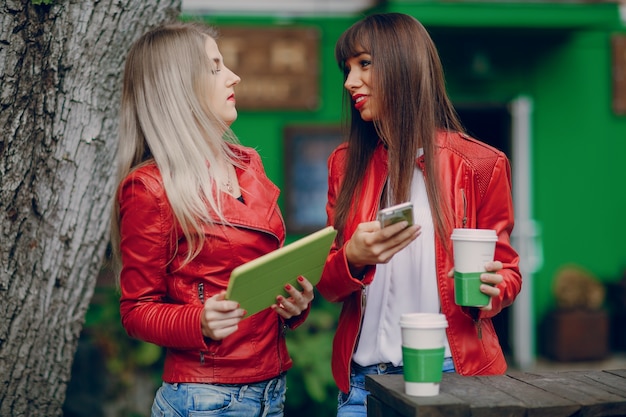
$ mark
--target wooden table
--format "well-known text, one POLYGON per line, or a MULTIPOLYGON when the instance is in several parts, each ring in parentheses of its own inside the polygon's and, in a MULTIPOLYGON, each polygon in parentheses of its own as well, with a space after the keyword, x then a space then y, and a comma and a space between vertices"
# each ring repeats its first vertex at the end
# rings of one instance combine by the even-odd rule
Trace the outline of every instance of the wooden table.
POLYGON ((402 375, 366 375, 366 388, 371 394, 368 398, 368 417, 514 417, 572 417, 626 416, 626 370, 546 372, 511 372, 505 375, 467 377, 452 373, 444 373, 440 388, 440 394, 432 397, 419 397, 409 396, 404 393, 404 381, 402 375))

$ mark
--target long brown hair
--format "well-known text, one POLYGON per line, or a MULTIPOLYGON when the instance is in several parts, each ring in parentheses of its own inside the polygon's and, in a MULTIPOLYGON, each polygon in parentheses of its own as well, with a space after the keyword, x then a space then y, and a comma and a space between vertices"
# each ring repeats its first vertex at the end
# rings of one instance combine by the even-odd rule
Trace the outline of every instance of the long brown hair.
POLYGON ((388 148, 389 174, 388 192, 391 205, 410 200, 411 182, 419 149, 423 147, 425 166, 425 180, 435 228, 440 236, 445 236, 451 217, 451 212, 439 183, 440 178, 435 156, 437 151, 436 136, 439 130, 463 131, 462 126, 446 93, 444 74, 437 50, 427 31, 419 21, 408 15, 396 13, 370 15, 351 26, 341 35, 336 44, 335 56, 340 68, 344 73, 344 82, 347 75, 345 64, 346 60, 363 52, 371 54, 372 87, 378 103, 378 114, 373 122, 365 122, 351 103, 349 94, 344 90, 345 105, 351 109, 348 154, 345 176, 338 198, 334 226, 340 230, 345 226, 354 200, 358 198, 367 166, 378 143, 382 139, 388 148))

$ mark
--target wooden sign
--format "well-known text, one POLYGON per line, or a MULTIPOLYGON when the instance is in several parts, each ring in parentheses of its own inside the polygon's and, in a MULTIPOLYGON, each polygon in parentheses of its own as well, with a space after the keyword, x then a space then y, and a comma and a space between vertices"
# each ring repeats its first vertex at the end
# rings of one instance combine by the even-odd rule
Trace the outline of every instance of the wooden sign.
POLYGON ((616 115, 626 115, 626 34, 612 36, 613 86, 613 108, 616 115))
POLYGON ((243 80, 235 87, 237 108, 243 110, 315 110, 319 103, 318 81, 319 75, 319 31, 312 28, 241 27, 221 26, 218 44, 226 65, 243 80))

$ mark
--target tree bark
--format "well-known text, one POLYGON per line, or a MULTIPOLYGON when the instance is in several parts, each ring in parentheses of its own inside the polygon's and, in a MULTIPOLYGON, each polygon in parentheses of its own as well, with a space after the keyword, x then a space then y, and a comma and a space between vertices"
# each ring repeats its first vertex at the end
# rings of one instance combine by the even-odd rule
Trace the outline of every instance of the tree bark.
POLYGON ((0 416, 61 416, 74 353, 108 240, 108 229, 111 199, 114 192, 114 161, 117 139, 117 115, 124 58, 131 43, 148 28, 162 22, 176 19, 180 12, 180 0, 54 0, 48 5, 36 5, 27 0, 4 0, 0 8, 0 223, 0 416))

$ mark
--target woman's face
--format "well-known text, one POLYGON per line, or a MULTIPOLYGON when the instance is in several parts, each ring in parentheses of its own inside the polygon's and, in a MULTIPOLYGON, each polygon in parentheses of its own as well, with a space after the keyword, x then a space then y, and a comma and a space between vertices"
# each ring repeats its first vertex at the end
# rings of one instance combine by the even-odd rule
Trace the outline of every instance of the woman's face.
POLYGON ((345 61, 346 78, 344 84, 344 86, 350 94, 355 109, 360 112, 361 118, 365 121, 372 121, 376 119, 377 115, 377 104, 375 95, 372 90, 372 67, 371 56, 364 52, 362 52, 357 55, 350 58, 345 61))
POLYGON ((207 36, 205 47, 211 66, 209 70, 214 84, 213 93, 208 97, 210 107, 216 115, 222 119, 226 124, 230 125, 236 120, 237 116, 236 104, 234 90, 234 86, 242 80, 234 73, 224 65, 222 56, 214 39, 207 36))

